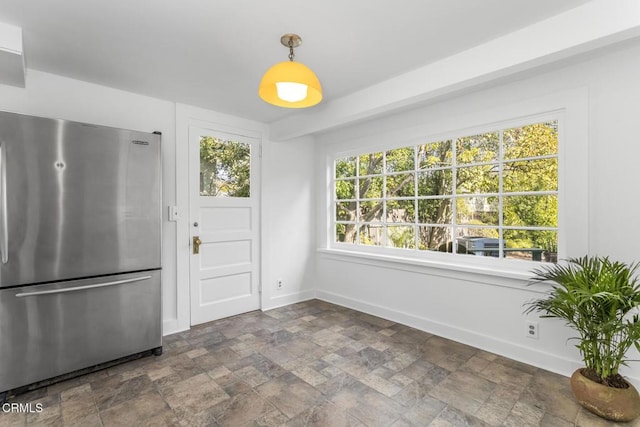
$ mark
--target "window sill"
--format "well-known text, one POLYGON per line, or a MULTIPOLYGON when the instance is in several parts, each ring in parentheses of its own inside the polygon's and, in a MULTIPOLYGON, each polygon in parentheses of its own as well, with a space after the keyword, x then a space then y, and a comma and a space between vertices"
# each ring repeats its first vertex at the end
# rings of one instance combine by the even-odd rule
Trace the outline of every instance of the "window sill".
POLYGON ((401 270, 480 283, 487 285, 506 287, 540 293, 544 293, 548 289, 548 285, 537 283, 528 285, 532 275, 531 271, 524 268, 519 270, 488 266, 471 265, 449 261, 420 259, 396 256, 385 254, 369 253, 331 248, 318 248, 317 252, 327 259, 345 262, 348 260, 353 263, 401 270))

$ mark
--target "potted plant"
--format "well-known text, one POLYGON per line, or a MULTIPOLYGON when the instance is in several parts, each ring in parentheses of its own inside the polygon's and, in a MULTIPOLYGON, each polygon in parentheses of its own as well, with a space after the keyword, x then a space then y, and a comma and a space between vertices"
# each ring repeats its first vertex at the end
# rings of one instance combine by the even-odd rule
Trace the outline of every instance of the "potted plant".
POLYGON ((529 302, 525 313, 542 312, 541 316, 562 319, 577 332, 578 348, 586 366, 575 371, 571 378, 572 389, 579 402, 588 410, 606 419, 617 421, 630 421, 640 415, 640 397, 636 389, 619 374, 619 367, 630 361, 625 354, 634 345, 640 352, 640 282, 636 274, 639 263, 627 264, 611 260, 607 257, 587 256, 580 258, 572 258, 563 263, 548 265, 533 271, 532 283, 547 282, 552 286, 546 297, 529 302))

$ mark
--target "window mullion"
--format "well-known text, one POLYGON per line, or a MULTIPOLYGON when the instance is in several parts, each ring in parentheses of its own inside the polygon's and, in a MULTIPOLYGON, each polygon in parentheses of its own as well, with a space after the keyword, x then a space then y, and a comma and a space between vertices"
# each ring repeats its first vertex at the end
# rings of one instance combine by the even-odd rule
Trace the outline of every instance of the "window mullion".
POLYGON ((355 168, 356 166, 355 174, 356 180, 355 178, 354 189, 356 201, 356 218, 355 223, 356 231, 355 229, 356 237, 356 244, 360 245, 361 243, 360 233, 361 227, 360 205, 361 201, 360 192, 360 156, 356 156, 355 168))
POLYGON ((387 151, 384 151, 383 154, 382 185, 382 203, 383 205, 381 221, 382 229, 382 246, 387 248, 388 244, 388 236, 387 211, 387 151))
POLYGON ((504 147, 503 140, 504 134, 503 129, 500 129, 499 134, 498 159, 499 188, 498 189, 499 196, 498 197, 498 229, 499 237, 498 241, 499 245, 498 255, 501 260, 505 256, 504 249, 505 244, 504 241, 504 235, 503 231, 504 223, 503 219, 504 217, 503 212, 504 190, 503 172, 504 170, 504 147))
MULTIPOLYGON (((452 218, 451 222, 452 226, 451 231, 452 254, 457 254, 457 186, 457 139, 453 138, 451 143, 452 147, 452 191, 451 189, 452 197, 452 218)), ((447 244, 445 241, 445 245, 447 244)))
POLYGON ((419 150, 418 146, 414 146, 414 171, 413 169, 414 177, 414 196, 413 200, 414 204, 414 250, 418 251, 419 245, 419 237, 418 214, 418 196, 419 192, 418 185, 418 180, 419 160, 418 156, 419 150))

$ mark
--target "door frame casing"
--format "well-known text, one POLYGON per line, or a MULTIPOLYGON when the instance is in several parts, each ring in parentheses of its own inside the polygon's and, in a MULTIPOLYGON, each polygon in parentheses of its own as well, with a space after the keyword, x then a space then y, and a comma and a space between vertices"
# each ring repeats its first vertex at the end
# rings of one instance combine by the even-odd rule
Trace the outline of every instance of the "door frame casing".
MULTIPOLYGON (((163 302, 165 303, 175 296, 175 319, 170 318, 164 322, 164 333, 167 334, 190 330, 190 271, 191 239, 189 223, 189 128, 194 127, 215 130, 225 133, 249 137, 256 139, 261 153, 268 127, 262 123, 183 104, 176 104, 176 204, 178 215, 176 222, 176 296, 169 295, 163 302)), ((259 215, 258 221, 260 245, 258 264, 259 274, 259 286, 261 290, 264 274, 261 261, 264 238, 264 228, 262 222, 262 190, 258 200, 259 207, 258 211, 259 215)), ((263 169, 261 166, 257 178, 261 185, 263 180, 263 169)), ((265 307, 265 293, 261 291, 260 306, 265 307)), ((163 207, 166 216, 168 211, 168 207, 163 207)))

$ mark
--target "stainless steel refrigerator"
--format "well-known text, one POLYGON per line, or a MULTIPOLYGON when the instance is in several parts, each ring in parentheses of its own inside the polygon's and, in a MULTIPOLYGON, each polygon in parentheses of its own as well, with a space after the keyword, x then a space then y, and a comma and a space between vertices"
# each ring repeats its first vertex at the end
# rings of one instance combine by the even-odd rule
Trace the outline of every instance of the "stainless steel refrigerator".
POLYGON ((161 180, 160 135, 4 112, 0 112, 0 398, 5 397, 7 391, 24 389, 31 385, 128 356, 148 351, 161 352, 161 180))

